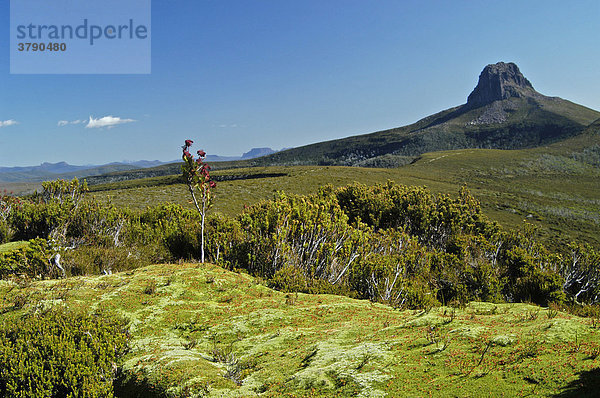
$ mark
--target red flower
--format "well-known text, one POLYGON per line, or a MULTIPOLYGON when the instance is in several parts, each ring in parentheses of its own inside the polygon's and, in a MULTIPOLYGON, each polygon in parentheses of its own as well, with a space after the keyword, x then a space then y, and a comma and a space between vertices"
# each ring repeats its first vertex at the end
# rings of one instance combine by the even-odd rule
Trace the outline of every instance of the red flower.
POLYGON ((192 158, 192 155, 188 152, 190 151, 184 150, 183 152, 183 156, 186 158, 192 158))
POLYGON ((206 153, 202 150, 198 150, 197 152, 198 156, 203 157, 207 156, 206 155, 206 153))
POLYGON ((193 142, 192 140, 188 139, 186 140, 185 141, 185 146, 188 147, 192 146, 193 142))
POLYGON ((216 183, 214 181, 210 181, 209 184, 210 188, 214 188, 216 187, 216 183))

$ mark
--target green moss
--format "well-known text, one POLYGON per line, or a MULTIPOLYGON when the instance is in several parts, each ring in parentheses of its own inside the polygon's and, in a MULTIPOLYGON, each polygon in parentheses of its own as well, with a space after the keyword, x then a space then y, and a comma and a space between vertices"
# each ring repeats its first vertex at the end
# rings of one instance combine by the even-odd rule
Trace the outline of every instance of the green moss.
POLYGON ((496 335, 498 336, 494 336, 489 340, 494 344, 499 345, 505 347, 509 345, 514 344, 517 340, 517 336, 515 335, 496 335))
POLYGON ((589 359, 598 336, 587 320, 563 313, 550 320, 539 307, 523 304, 469 303, 464 309, 444 307, 421 311, 399 311, 387 306, 339 296, 299 294, 293 306, 286 302, 286 294, 268 289, 247 275, 228 272, 212 264, 151 265, 128 273, 33 282, 28 286, 2 281, 0 285, 5 311, 0 317, 0 322, 17 318, 25 312, 59 304, 94 311, 110 308, 129 319, 132 333, 131 350, 125 358, 124 369, 138 380, 135 389, 149 388, 162 394, 202 394, 213 397, 289 396, 360 396, 364 397, 421 396, 432 394, 438 396, 501 396, 532 392, 532 384, 523 377, 533 375, 543 381, 537 384, 535 393, 545 396, 557 394, 582 372, 600 367, 600 358, 589 359), (156 281, 156 292, 151 296, 140 292, 151 278, 156 281), (18 295, 28 297, 21 309, 14 308, 11 301, 18 295), (241 386, 229 377, 237 371, 241 386), (529 314, 539 310, 539 316, 528 318, 529 314))

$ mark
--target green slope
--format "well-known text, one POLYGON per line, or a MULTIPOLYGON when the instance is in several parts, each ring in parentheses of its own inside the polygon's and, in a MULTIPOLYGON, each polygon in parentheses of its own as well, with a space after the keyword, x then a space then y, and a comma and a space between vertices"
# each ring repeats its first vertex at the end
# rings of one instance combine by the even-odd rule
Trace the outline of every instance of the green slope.
POLYGON ((421 120, 414 124, 404 127, 299 147, 254 160, 255 165, 285 164, 379 165, 386 165, 385 159, 379 159, 385 155, 397 157, 397 165, 405 164, 413 157, 426 152, 464 148, 486 148, 509 149, 529 148, 547 144, 571 137, 576 135, 592 122, 600 117, 600 113, 565 100, 541 96, 537 98, 512 98, 490 104, 480 108, 472 109, 465 105, 447 110, 421 120))
MULTIPOLYGON (((278 166, 218 170, 213 174, 221 181, 215 191, 214 211, 234 215, 240 212, 244 205, 250 205, 262 199, 270 199, 277 190, 299 194, 315 193, 321 185, 330 184, 337 186, 347 185, 356 181, 367 184, 383 183, 390 180, 407 185, 425 185, 435 192, 456 193, 461 185, 466 184, 481 202, 485 213, 493 219, 510 228, 521 227, 525 221, 538 226, 540 236, 558 246, 572 240, 587 242, 600 248, 600 119, 577 136, 546 146, 522 150, 470 149, 425 153, 410 165, 388 169, 332 166, 278 166)), ((170 176, 93 186, 95 196, 103 200, 109 198, 115 205, 141 208, 166 202, 173 202, 191 207, 185 186, 177 183, 176 176, 170 176)))
MULTIPOLYGON (((556 97, 545 97, 540 95, 534 98, 511 98, 473 109, 465 105, 449 109, 423 119, 409 126, 298 147, 263 157, 249 160, 212 163, 214 170, 277 165, 337 165, 393 168, 411 163, 423 153, 446 150, 472 148, 515 149, 533 148, 567 140, 580 134, 592 123, 600 118, 600 113, 590 109, 556 97), (485 123, 491 119, 496 122, 485 123)), ((147 169, 111 173, 87 178, 90 184, 96 184, 177 174, 180 170, 179 164, 169 164, 147 169)))
MULTIPOLYGON (((467 396, 513 396, 533 394, 537 396, 594 396, 598 384, 584 383, 589 378, 597 378, 600 364, 600 348, 597 323, 591 324, 589 320, 524 304, 471 303, 462 309, 434 308, 428 311, 399 311, 383 305, 331 295, 292 295, 270 290, 248 275, 233 273, 212 265, 177 264, 152 266, 114 275, 34 282, 26 286, 0 280, 1 321, 47 306, 60 305, 92 311, 100 308, 115 311, 130 320, 133 350, 126 357, 125 368, 138 377, 128 387, 135 387, 141 396, 177 396, 248 397, 256 396, 329 397, 467 396), (18 299, 20 309, 14 309, 18 299)), ((134 396, 130 389, 121 396, 134 396)))

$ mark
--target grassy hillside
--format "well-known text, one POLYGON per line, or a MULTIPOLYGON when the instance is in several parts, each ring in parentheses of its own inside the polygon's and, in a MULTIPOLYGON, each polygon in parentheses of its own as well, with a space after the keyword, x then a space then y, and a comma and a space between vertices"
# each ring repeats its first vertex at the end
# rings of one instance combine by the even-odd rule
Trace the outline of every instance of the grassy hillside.
MULTIPOLYGON (((284 166, 246 167, 256 162, 267 162, 269 158, 240 162, 212 163, 215 178, 221 183, 216 191, 215 211, 232 215, 238 213, 244 205, 249 205, 263 199, 270 199, 275 191, 294 193, 313 193, 322 185, 342 186, 356 181, 368 184, 382 183, 389 180, 408 185, 424 185, 436 192, 456 192, 460 186, 466 184, 481 202, 487 214, 512 229, 526 221, 538 226, 542 237, 553 240, 557 245, 569 240, 581 240, 600 247, 600 123, 598 119, 576 135, 548 145, 519 150, 465 149, 424 153, 416 158, 399 155, 383 155, 368 165, 382 164, 388 166, 406 163, 407 159, 413 160, 402 167, 372 168, 329 166, 284 166)), ((94 195, 105 200, 109 197, 115 205, 141 208, 163 202, 189 204, 185 188, 174 175, 180 174, 180 164, 171 164, 152 169, 123 173, 114 173, 92 179, 94 195)), ((560 106, 575 124, 598 113, 560 99, 548 99, 542 110, 551 111, 560 106)), ((443 113, 426 119, 413 126, 423 129, 440 118, 449 117, 443 113)), ((398 133, 391 130, 382 135, 357 136, 357 146, 364 137, 381 137, 398 133)))
POLYGON ((12 242, 1 244, 0 245, 0 254, 20 249, 25 247, 28 246, 28 242, 24 241, 14 241, 16 242, 12 242))
MULTIPOLYGON (((485 213, 507 227, 521 227, 525 221, 538 226, 540 235, 558 245, 570 240, 584 241, 600 246, 600 155, 597 126, 584 134, 549 146, 525 150, 497 150, 475 149, 425 153, 414 163, 399 168, 385 169, 330 166, 301 166, 261 167, 215 171, 214 175, 221 180, 216 191, 214 211, 232 215, 240 212, 244 205, 250 205, 262 199, 270 199, 275 191, 303 194, 316 192, 319 186, 327 184, 342 186, 356 181, 371 185, 392 180, 404 185, 425 185, 434 192, 455 193, 464 183, 482 203, 485 213)), ((172 176, 93 186, 94 196, 106 200, 110 199, 115 205, 142 208, 164 202, 172 202, 191 206, 185 186, 172 176)))
POLYGON ((8 183, 0 182, 0 191, 13 194, 18 196, 31 194, 36 191, 41 190, 42 187, 41 182, 17 183, 8 183))
POLYGON ((396 166, 408 163, 411 158, 427 152, 463 148, 487 148, 510 149, 530 148, 554 142, 574 136, 599 117, 600 113, 562 99, 540 96, 534 100, 530 98, 511 98, 474 109, 464 105, 443 111, 408 126, 309 145, 281 152, 255 160, 254 165, 271 165, 318 164, 389 167, 391 155, 396 159, 396 166))
POLYGON ((212 265, 179 264, 152 266, 113 275, 30 282, 0 281, 0 322, 49 306, 60 305, 88 310, 113 310, 130 320, 133 350, 126 356, 125 368, 134 376, 118 391, 121 396, 134 396, 129 388, 135 387, 139 396, 176 396, 244 397, 259 396, 323 397, 472 396, 526 396, 593 397, 599 386, 600 351, 598 319, 583 319, 557 311, 524 304, 496 304, 472 302, 463 308, 442 307, 416 311, 399 311, 383 305, 332 295, 284 294, 267 288, 251 276, 233 273, 212 265))

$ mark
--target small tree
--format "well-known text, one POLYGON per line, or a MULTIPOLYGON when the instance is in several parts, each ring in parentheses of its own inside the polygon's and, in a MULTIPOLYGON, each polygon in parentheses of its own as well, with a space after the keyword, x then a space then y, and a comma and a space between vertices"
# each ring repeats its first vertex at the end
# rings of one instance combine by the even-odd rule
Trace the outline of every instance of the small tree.
POLYGON ((81 184, 76 177, 71 181, 59 179, 52 181, 47 181, 42 183, 43 190, 42 195, 42 199, 45 204, 53 201, 61 205, 65 203, 70 202, 76 210, 84 196, 89 190, 86 180, 81 184))
POLYGON ((216 188, 216 183, 210 177, 210 166, 204 163, 206 153, 202 150, 197 151, 198 158, 196 159, 190 154, 189 149, 194 141, 187 139, 182 147, 183 151, 182 158, 184 162, 182 166, 182 172, 185 179, 194 204, 201 216, 201 261, 203 264, 205 260, 204 239, 204 234, 205 216, 212 203, 211 189, 216 188), (199 203, 196 196, 197 191, 201 196, 201 203, 199 203))

